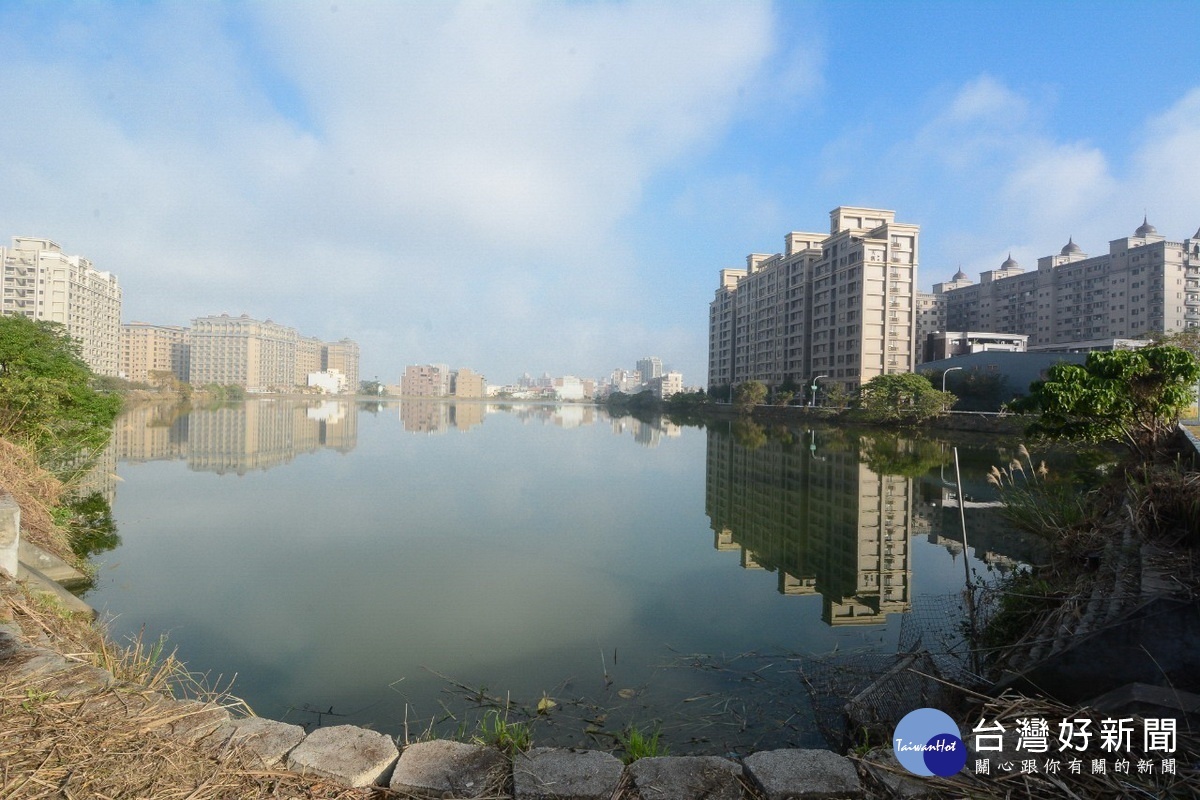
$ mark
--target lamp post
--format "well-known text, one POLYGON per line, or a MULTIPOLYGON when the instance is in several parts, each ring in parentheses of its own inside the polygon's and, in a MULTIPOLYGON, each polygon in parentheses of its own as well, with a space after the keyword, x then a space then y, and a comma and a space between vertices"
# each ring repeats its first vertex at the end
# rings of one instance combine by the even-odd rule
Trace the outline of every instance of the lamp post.
MULTIPOLYGON (((960 366, 947 368, 942 375, 942 392, 945 393, 946 391, 946 380, 947 376, 950 371, 959 370, 964 368, 960 366)), ((945 405, 942 406, 944 412, 946 409, 945 405)))
POLYGON ((942 378, 942 392, 946 392, 946 377, 950 371, 959 370, 964 368, 960 366, 947 368, 943 373, 942 378))
POLYGON ((815 400, 818 387, 817 382, 820 379, 828 377, 827 375, 814 375, 811 381, 811 385, 810 408, 815 407, 815 400))

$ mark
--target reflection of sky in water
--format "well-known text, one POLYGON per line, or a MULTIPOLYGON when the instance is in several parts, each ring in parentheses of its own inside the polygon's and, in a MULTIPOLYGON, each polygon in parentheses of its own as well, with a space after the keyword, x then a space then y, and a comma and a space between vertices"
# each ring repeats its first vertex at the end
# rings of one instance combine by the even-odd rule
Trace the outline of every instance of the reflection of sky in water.
MULTIPOLYGON (((236 689, 261 714, 304 722, 303 705, 351 714, 349 721, 399 733, 405 716, 436 715, 443 684, 430 670, 527 701, 548 692, 577 697, 604 695, 603 669, 615 680, 610 689, 650 687, 631 714, 642 720, 666 717, 667 709, 652 706, 718 687, 721 677, 663 667, 681 653, 735 654, 755 650, 814 653, 869 646, 895 649, 899 615, 882 624, 835 629, 821 622, 821 596, 783 597, 771 572, 739 568, 739 553, 716 551, 705 499, 707 435, 702 429, 678 429, 647 448, 645 432, 597 416, 591 425, 577 408, 553 418, 492 412, 465 433, 407 434, 394 412, 356 414, 358 427, 353 449, 314 448, 271 469, 221 474, 191 470, 180 459, 122 463, 114 509, 123 545, 105 556, 90 602, 114 616, 113 635, 166 632, 192 669, 237 678, 236 689)), ((953 592, 962 585, 962 557, 916 537, 909 557, 916 591, 953 592)), ((315 419, 338 420, 337 412, 324 408, 315 419)))

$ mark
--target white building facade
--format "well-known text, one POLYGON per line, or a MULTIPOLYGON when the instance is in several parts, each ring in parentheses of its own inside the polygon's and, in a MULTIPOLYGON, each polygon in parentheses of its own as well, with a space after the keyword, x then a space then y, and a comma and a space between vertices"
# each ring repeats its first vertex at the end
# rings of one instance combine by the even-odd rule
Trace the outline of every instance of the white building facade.
POLYGON ((12 248, 0 247, 0 263, 4 277, 0 294, 0 313, 61 323, 69 334, 80 343, 82 359, 99 375, 117 376, 120 370, 120 340, 122 291, 115 275, 95 269, 90 261, 82 256, 65 254, 59 244, 51 240, 31 237, 14 237, 12 248))

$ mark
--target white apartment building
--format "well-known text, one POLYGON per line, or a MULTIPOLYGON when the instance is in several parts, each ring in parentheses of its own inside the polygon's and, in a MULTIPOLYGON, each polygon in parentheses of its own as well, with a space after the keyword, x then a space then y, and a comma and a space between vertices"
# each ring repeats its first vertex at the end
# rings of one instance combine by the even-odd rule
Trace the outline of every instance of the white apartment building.
POLYGON ((120 369, 120 324, 122 291, 114 274, 96 270, 90 261, 82 256, 65 254, 59 244, 49 239, 30 237, 13 237, 12 248, 0 247, 0 263, 4 277, 0 294, 0 313, 62 323, 69 335, 80 342, 82 359, 99 375, 117 376, 120 369))
POLYGON ((237 385, 250 392, 261 392, 291 389, 296 383, 296 358, 298 334, 295 329, 269 321, 260 321, 243 314, 239 318, 224 314, 193 319, 191 330, 191 356, 189 382, 200 387, 212 383, 224 385, 237 385))
POLYGON ((651 356, 638 360, 636 364, 636 369, 640 374, 643 382, 649 384, 652 380, 663 376, 663 365, 661 359, 657 357, 651 356))
POLYGON ((120 376, 132 382, 151 382, 152 373, 172 373, 176 379, 186 382, 189 378, 190 349, 189 330, 181 326, 159 325, 141 322, 132 322, 120 326, 120 376))
POLYGON ((683 392, 683 380, 682 373, 675 371, 669 371, 657 377, 651 379, 648 383, 650 390, 654 393, 657 398, 664 400, 683 392))
POLYGON ((776 255, 749 254, 746 269, 722 269, 718 288, 710 307, 709 386, 732 386, 751 379, 777 386, 789 379, 803 385, 820 376, 824 383, 836 382, 851 392, 877 375, 912 371, 916 330, 916 284, 919 255, 919 226, 896 222, 894 211, 843 206, 830 211, 830 233, 793 232, 786 235, 784 252, 776 255))
POLYGON ((1183 241, 1167 241, 1145 218, 1133 235, 1110 241, 1108 253, 1090 257, 1071 239, 1058 254, 1039 258, 1035 272, 1026 272, 1010 257, 996 270, 982 272, 980 283, 945 288, 946 330, 1028 334, 1030 349, 1076 342, 1144 337, 1147 333, 1177 331, 1200 325, 1200 231, 1183 241))

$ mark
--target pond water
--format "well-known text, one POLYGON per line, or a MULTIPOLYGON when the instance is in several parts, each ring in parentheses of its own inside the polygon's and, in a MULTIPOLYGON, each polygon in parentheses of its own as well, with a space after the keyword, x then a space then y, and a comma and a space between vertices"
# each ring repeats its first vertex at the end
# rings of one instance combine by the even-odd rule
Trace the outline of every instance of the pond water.
POLYGON ((259 399, 230 407, 182 413, 157 406, 134 409, 119 420, 96 487, 110 496, 121 544, 98 557, 98 582, 84 598, 110 618, 111 637, 166 635, 189 667, 241 695, 258 714, 306 725, 353 723, 412 738, 431 726, 443 734, 471 730, 487 704, 508 703, 510 716, 534 715, 536 743, 600 746, 625 724, 660 727, 673 753, 727 752, 774 746, 823 746, 811 699, 813 664, 895 652, 914 607, 962 590, 966 567, 982 577, 1011 563, 1025 547, 991 519, 984 471, 1010 458, 993 443, 908 441, 889 434, 824 429, 772 432, 753 426, 683 427, 610 417, 593 407, 421 402, 374 404, 259 399), (949 446, 959 446, 973 545, 963 556, 949 446))

